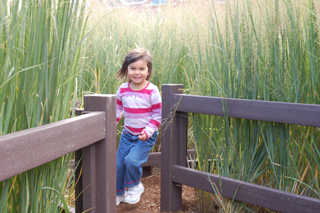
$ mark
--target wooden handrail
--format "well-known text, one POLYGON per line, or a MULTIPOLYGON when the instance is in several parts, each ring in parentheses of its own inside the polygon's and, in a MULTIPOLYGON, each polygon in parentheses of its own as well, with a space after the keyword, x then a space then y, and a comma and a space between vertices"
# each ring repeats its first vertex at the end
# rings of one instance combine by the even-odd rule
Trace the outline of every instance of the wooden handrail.
POLYGON ((182 112, 185 112, 223 116, 227 115, 229 117, 263 121, 307 126, 320 127, 320 121, 319 117, 320 113, 320 105, 307 104, 283 102, 253 100, 242 99, 226 98, 200 96, 181 94, 173 94, 173 105, 175 105, 174 110, 182 112))
POLYGON ((0 182, 11 177, 51 161, 62 156, 87 146, 105 138, 105 112, 96 112, 85 115, 68 119, 21 131, 4 135, 0 137, 0 182))

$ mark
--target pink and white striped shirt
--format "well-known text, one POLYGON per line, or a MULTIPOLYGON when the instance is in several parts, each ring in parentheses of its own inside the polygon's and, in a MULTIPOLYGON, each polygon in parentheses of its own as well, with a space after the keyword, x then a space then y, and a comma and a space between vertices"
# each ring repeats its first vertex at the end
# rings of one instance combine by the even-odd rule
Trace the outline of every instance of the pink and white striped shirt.
POLYGON ((145 88, 141 90, 137 91, 133 90, 129 87, 129 82, 121 84, 116 94, 117 98, 117 125, 124 113, 124 127, 127 131, 133 135, 140 135, 142 131, 145 131, 147 138, 151 137, 158 129, 161 123, 161 113, 162 107, 161 98, 158 87, 153 84, 149 82, 145 88))

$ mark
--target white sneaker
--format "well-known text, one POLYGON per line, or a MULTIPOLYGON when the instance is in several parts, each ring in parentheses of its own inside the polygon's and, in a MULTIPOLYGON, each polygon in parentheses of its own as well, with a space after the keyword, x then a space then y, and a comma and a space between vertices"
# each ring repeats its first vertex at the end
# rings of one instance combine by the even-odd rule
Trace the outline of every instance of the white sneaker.
POLYGON ((126 192, 124 195, 116 196, 116 204, 117 206, 121 203, 119 202, 123 202, 124 201, 126 196, 127 196, 126 192))
POLYGON ((142 183, 140 182, 139 184, 133 187, 128 188, 127 194, 124 199, 124 202, 131 204, 135 204, 139 202, 140 200, 141 195, 144 191, 144 187, 142 183))

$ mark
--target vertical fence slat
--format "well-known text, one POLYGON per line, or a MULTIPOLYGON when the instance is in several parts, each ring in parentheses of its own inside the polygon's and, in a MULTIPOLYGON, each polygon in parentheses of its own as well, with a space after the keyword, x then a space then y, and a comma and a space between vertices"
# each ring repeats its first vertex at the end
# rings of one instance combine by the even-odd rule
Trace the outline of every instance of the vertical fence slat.
POLYGON ((162 85, 162 112, 163 122, 161 130, 161 142, 162 140, 161 149, 162 149, 161 156, 161 201, 160 210, 167 212, 180 210, 181 204, 181 186, 178 186, 172 182, 171 169, 172 165, 178 164, 179 158, 176 154, 178 150, 178 143, 177 139, 179 134, 176 128, 177 126, 177 116, 175 116, 175 111, 172 107, 172 94, 182 94, 183 85, 162 85))
POLYGON ((95 144, 86 147, 82 149, 82 166, 83 170, 82 174, 83 198, 83 210, 85 211, 91 209, 90 213, 96 213, 96 209, 94 208, 96 204, 96 183, 95 179, 96 175, 95 158, 95 144))
POLYGON ((187 134, 188 128, 188 113, 182 112, 178 112, 176 113, 177 127, 176 125, 177 131, 177 154, 178 160, 177 164, 183 166, 187 166, 187 138, 188 132, 187 134))
MULTIPOLYGON (((94 192, 95 202, 91 207, 95 208, 90 212, 97 212, 112 213, 116 212, 116 144, 116 95, 86 95, 84 105, 86 111, 104 111, 106 116, 106 128, 105 130, 106 138, 96 143, 94 153, 95 161, 93 167, 95 167, 95 184, 96 188, 94 192)), ((83 179, 85 175, 83 171, 83 177, 83 179)), ((87 185, 83 183, 84 187, 87 185)), ((83 170, 86 169, 83 166, 83 170)))
POLYGON ((75 151, 75 163, 78 163, 78 165, 75 171, 75 180, 76 184, 75 189, 75 193, 76 197, 75 204, 76 213, 84 212, 83 211, 83 203, 82 188, 83 190, 82 181, 82 177, 81 173, 82 163, 81 159, 82 157, 82 149, 75 151))

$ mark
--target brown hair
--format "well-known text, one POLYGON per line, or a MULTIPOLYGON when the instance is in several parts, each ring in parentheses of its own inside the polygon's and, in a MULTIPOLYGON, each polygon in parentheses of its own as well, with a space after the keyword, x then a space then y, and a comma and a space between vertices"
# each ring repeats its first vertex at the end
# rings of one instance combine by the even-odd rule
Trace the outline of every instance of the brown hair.
POLYGON ((147 64, 149 74, 146 79, 147 80, 151 79, 152 73, 152 56, 149 50, 148 50, 144 48, 137 48, 139 49, 134 49, 129 52, 125 58, 122 63, 122 67, 117 71, 116 75, 117 79, 124 79, 125 82, 127 78, 127 69, 129 65, 130 64, 140 60, 144 60, 147 64))

